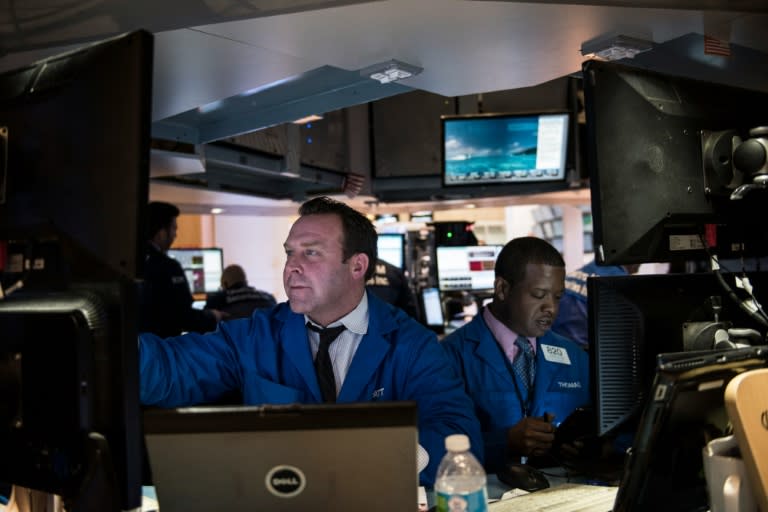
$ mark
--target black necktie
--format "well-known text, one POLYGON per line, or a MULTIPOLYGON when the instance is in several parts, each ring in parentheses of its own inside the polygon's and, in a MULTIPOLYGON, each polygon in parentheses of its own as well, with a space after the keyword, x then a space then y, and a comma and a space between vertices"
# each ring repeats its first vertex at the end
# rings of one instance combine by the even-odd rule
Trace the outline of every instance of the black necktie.
POLYGON ((345 328, 344 324, 335 327, 323 328, 317 326, 307 321, 307 327, 312 330, 319 333, 320 341, 318 350, 314 364, 320 389, 324 402, 331 403, 336 402, 336 386, 331 359, 329 353, 329 346, 339 335, 345 328))

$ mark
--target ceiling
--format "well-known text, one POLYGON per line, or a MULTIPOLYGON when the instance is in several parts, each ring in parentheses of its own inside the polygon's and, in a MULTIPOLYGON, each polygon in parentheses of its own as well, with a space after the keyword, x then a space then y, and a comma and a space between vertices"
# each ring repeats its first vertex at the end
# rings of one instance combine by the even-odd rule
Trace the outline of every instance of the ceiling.
MULTIPOLYGON (((580 71, 582 60, 581 43, 602 36, 619 33, 650 40, 659 46, 691 33, 712 35, 748 49, 768 54, 768 3, 763 0, 622 0, 582 2, 437 0, 334 1, 312 0, 7 0, 0 0, 0 71, 15 68, 84 43, 141 27, 155 34, 153 134, 196 144, 276 125, 313 113, 322 113, 383 98, 416 89, 451 97, 527 87, 580 71), (418 76, 399 82, 382 85, 359 74, 365 67, 394 58, 424 69, 418 76)), ((152 184, 151 197, 203 208, 219 205, 244 214, 296 209, 292 202, 157 184, 152 184)), ((355 200, 370 207, 371 198, 363 196, 355 200)), ((708 65, 719 65, 709 57, 708 65)))

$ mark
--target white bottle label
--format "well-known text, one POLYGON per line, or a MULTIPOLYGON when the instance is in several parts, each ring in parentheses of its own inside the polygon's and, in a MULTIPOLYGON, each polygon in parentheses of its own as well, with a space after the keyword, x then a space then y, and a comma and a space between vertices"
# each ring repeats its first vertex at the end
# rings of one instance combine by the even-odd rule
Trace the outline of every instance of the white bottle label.
POLYGON ((481 489, 470 494, 455 494, 439 492, 436 493, 436 506, 437 512, 487 512, 487 492, 485 486, 481 489))

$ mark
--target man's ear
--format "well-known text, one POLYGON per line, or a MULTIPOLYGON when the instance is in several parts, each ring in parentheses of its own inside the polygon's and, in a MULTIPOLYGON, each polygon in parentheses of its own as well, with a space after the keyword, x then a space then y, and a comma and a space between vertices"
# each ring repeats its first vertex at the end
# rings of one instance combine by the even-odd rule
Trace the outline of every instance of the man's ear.
POLYGON ((494 297, 500 301, 504 301, 507 293, 508 283, 501 277, 499 276, 494 279, 494 297))
POLYGON ((350 259, 350 267, 353 273, 354 277, 358 278, 363 278, 370 264, 370 261, 367 254, 363 253, 355 253, 350 259))

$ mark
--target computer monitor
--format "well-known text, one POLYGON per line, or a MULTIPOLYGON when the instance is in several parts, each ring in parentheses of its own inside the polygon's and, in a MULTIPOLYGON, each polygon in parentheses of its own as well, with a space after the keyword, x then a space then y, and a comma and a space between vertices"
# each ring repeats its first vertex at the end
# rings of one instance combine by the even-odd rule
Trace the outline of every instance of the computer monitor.
POLYGON ((478 246, 436 246, 436 258, 439 289, 444 292, 453 291, 484 291, 493 289, 493 285, 495 277, 495 262, 502 248, 502 245, 482 245, 478 246))
POLYGON ((569 112, 537 112, 533 113, 498 114, 485 114, 442 117, 442 173, 443 185, 447 187, 466 185, 559 182, 565 182, 570 116, 569 112))
POLYGON ((441 296, 439 289, 432 287, 421 289, 420 294, 424 322, 429 328, 437 332, 442 333, 444 329, 445 321, 441 296))
MULTIPOLYGON (((707 350, 714 348, 714 334, 719 329, 737 328, 755 330, 764 340, 766 327, 743 310, 730 295, 731 291, 748 303, 748 297, 735 287, 732 275, 725 275, 724 279, 730 290, 725 289, 713 273, 683 274, 604 276, 590 277, 587 282, 592 394, 597 421, 598 435, 604 435, 619 429, 632 430, 646 400, 655 371, 657 356, 662 353, 707 350)), ((768 273, 749 273, 757 299, 768 295, 768 273)))
POLYGON ((746 141, 752 128, 765 125, 768 118, 768 93, 666 75, 611 62, 589 60, 583 68, 586 117, 595 256, 598 263, 615 264, 679 261, 706 258, 705 248, 710 248, 722 258, 768 255, 768 233, 763 224, 768 209, 765 188, 749 192, 741 199, 732 199, 731 195, 746 177, 734 165, 736 143, 730 135, 738 135, 746 141))
POLYGON ((221 278, 223 270, 223 250, 219 248, 174 248, 167 251, 168 256, 179 261, 184 271, 192 294, 200 294, 217 292, 221 286, 221 278))
POLYGON ((0 481, 62 495, 68 510, 131 510, 141 506, 142 444, 138 383, 137 324, 137 279, 141 277, 145 214, 148 195, 153 37, 141 30, 42 61, 24 68, 0 74, 0 129, 4 151, 0 171, 0 274, 0 381, 0 481))
POLYGON ((378 258, 383 260, 403 270, 405 263, 405 235, 398 233, 379 233, 377 240, 377 248, 378 258))

